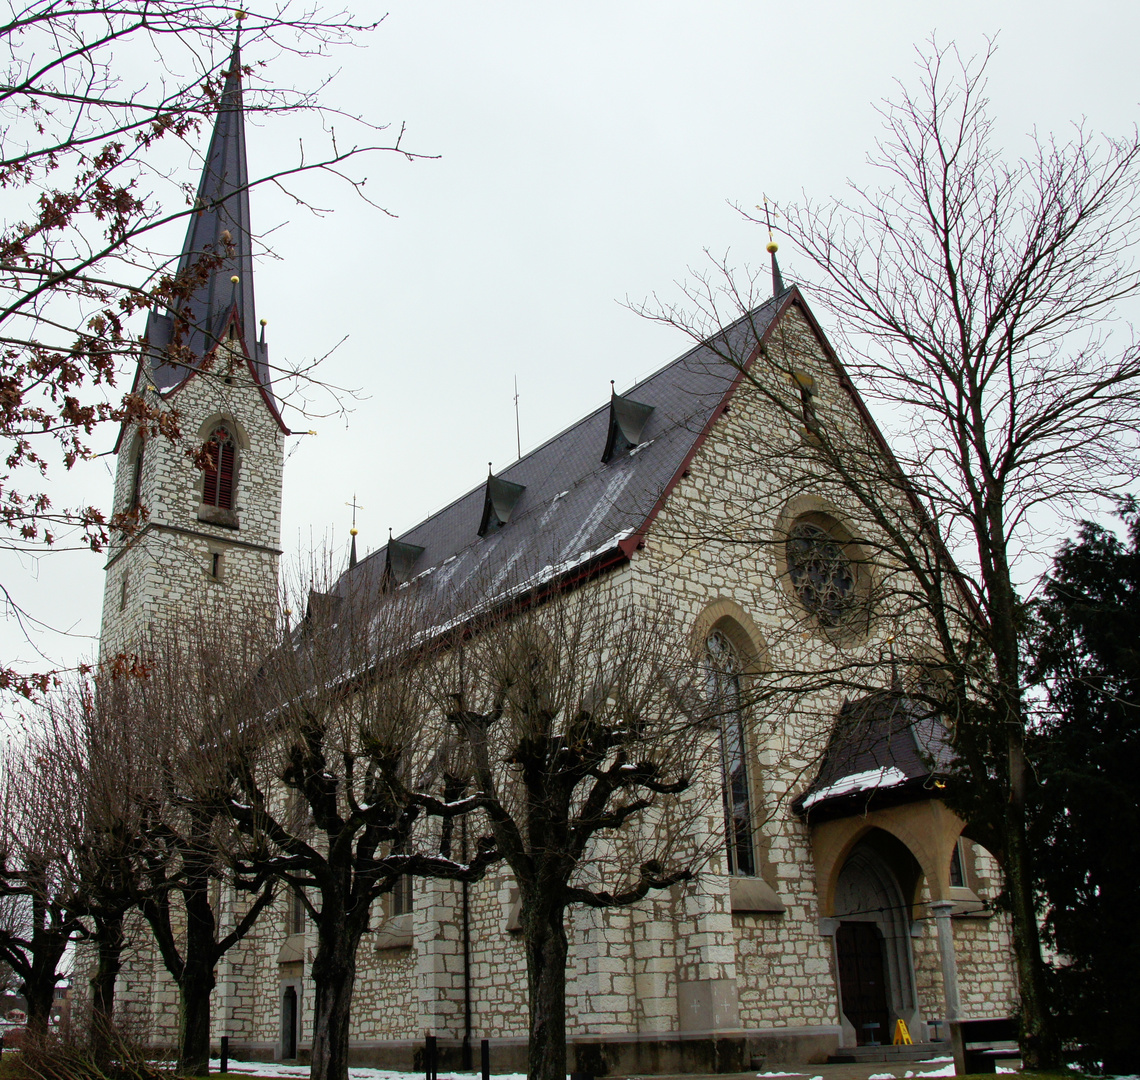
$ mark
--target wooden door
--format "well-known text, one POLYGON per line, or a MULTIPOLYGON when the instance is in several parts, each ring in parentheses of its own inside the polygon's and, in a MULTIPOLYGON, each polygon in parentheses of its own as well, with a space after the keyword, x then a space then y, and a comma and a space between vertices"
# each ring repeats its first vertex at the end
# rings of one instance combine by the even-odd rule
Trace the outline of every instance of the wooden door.
POLYGON ((282 1003, 282 1058, 287 1059, 295 1059, 297 1055, 297 1024, 298 1002, 295 987, 289 986, 284 991, 282 1003))
POLYGON ((888 1043, 890 1038, 883 942, 882 935, 875 924, 867 922, 842 922, 837 932, 836 938, 842 1010, 855 1029, 858 1045, 874 1042, 888 1043))

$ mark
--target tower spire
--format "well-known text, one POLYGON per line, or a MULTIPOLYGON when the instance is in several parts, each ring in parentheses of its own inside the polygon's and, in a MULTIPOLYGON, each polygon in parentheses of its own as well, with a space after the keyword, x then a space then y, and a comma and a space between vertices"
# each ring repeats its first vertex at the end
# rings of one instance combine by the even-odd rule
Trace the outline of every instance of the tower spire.
POLYGON ((223 340, 236 337, 235 346, 248 357, 255 379, 268 392, 270 380, 267 345, 258 339, 254 300, 252 243, 243 102, 239 19, 210 141, 178 266, 180 279, 194 278, 196 266, 204 269, 192 286, 166 313, 151 312, 147 325, 147 339, 152 348, 154 385, 164 391, 184 381, 223 340), (188 360, 173 364, 165 349, 174 340, 189 350, 188 360))
POLYGON ((352 524, 350 530, 351 542, 349 560, 349 570, 357 565, 358 560, 357 553, 356 538, 358 534, 358 530, 356 526, 356 514, 357 510, 362 508, 356 501, 355 492, 351 502, 344 505, 352 507, 352 524))
POLYGON ((774 239, 771 221, 771 216, 766 195, 763 204, 766 223, 769 235, 769 241, 765 248, 771 257, 772 281, 772 294, 774 298, 784 291, 784 285, 777 258, 778 244, 774 239))

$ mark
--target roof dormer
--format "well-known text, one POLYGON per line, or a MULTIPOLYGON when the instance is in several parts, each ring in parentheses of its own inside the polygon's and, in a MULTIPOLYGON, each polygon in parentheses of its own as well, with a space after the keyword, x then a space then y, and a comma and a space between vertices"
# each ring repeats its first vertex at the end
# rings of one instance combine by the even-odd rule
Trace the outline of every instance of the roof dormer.
POLYGON ((606 464, 615 457, 626 454, 640 444, 643 432, 655 406, 640 403, 612 392, 610 403, 610 411, 606 446, 601 460, 606 464))
POLYGON ((484 506, 481 521, 478 532, 479 536, 485 536, 496 531, 508 522, 514 509, 525 490, 525 486, 502 479, 489 474, 486 483, 484 506))
POLYGON ((382 579, 382 588, 386 590, 395 585, 405 584, 413 575, 416 562, 426 549, 420 546, 390 539, 386 545, 385 566, 382 579))

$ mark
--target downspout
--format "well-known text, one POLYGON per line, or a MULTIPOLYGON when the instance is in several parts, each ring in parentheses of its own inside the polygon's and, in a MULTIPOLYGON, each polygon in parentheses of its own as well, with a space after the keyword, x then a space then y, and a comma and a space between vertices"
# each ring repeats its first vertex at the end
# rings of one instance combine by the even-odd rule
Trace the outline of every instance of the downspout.
MULTIPOLYGON (((472 1071, 472 1007, 471 984, 471 951, 470 930, 469 883, 465 878, 462 882, 463 976, 464 984, 464 1032, 461 1051, 462 1059, 462 1068, 466 1071, 472 1071)), ((461 834, 462 856, 465 865, 468 857, 467 830, 467 818, 464 814, 461 820, 461 834)))

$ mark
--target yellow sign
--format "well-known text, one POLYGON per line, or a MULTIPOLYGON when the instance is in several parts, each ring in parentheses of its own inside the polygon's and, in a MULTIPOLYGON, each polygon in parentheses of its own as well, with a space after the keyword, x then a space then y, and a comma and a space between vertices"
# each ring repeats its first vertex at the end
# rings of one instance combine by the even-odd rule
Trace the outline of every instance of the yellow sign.
POLYGON ((913 1045, 912 1039, 904 1019, 898 1018, 896 1025, 892 1045, 913 1045))

